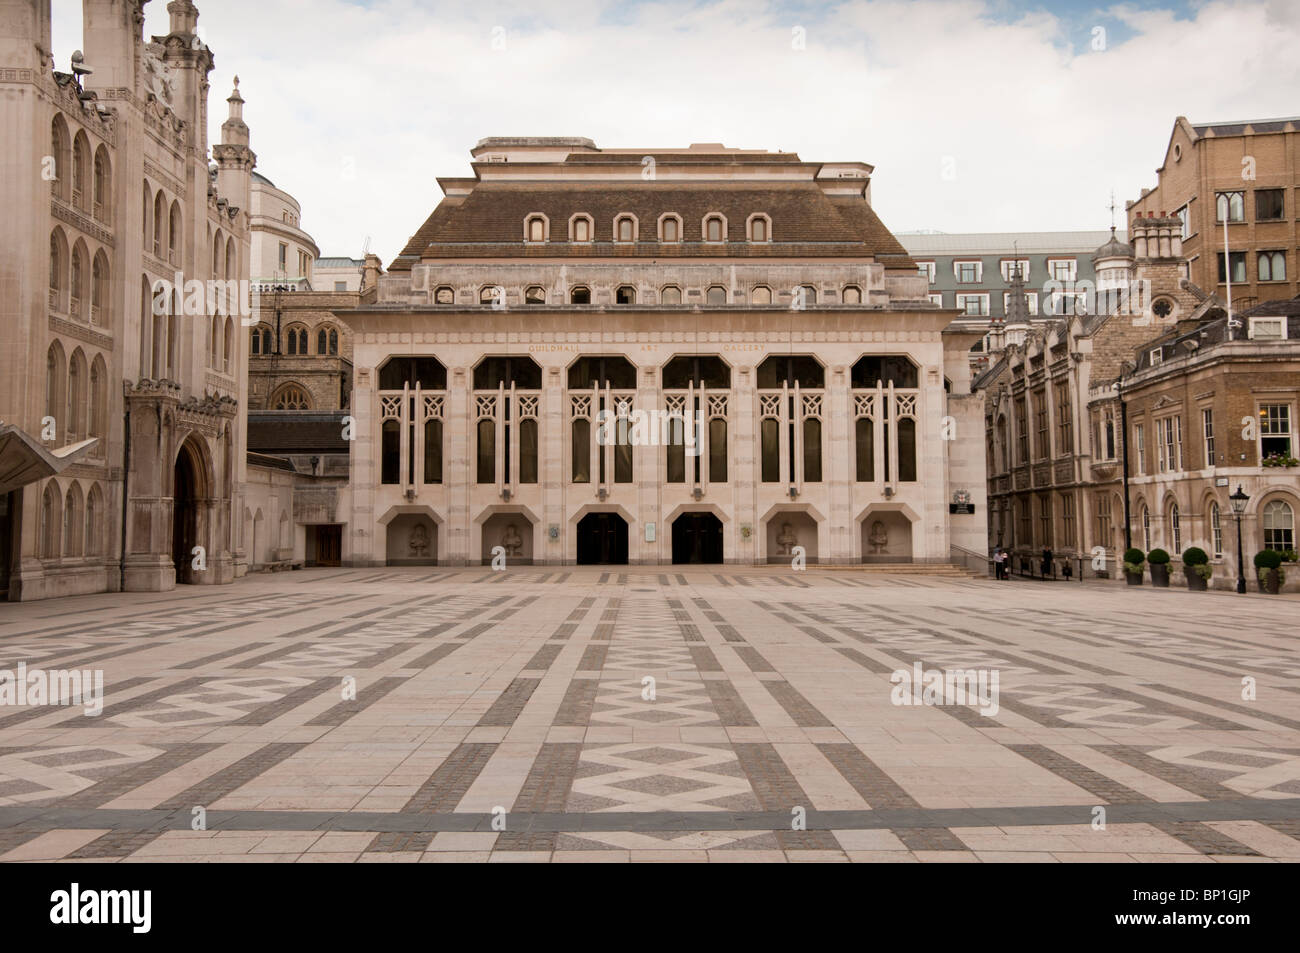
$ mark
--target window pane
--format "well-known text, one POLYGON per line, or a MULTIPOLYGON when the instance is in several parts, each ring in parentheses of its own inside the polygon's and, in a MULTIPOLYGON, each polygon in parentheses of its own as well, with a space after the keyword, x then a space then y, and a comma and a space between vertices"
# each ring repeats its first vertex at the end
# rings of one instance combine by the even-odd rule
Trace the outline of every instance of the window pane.
POLYGON ((871 482, 875 481, 874 466, 874 421, 869 418, 864 417, 856 419, 855 428, 856 470, 856 482, 871 482))
POLYGON ((898 459, 899 473, 898 478, 900 482, 915 482, 917 478, 916 473, 916 423, 914 419, 900 419, 898 423, 898 459))
POLYGON ((383 422, 382 429, 381 468, 381 484, 400 484, 400 426, 398 420, 390 419, 383 422))
POLYGON ((442 421, 433 417, 425 422, 424 431, 424 472, 423 483, 428 484, 442 484, 442 421))
POLYGON ((615 439, 614 460, 614 483, 633 483, 633 450, 630 440, 631 419, 625 416, 616 418, 614 426, 615 439))
POLYGON ((727 440, 728 428, 727 421, 722 418, 713 418, 709 424, 710 455, 709 460, 709 482, 714 483, 726 483, 728 479, 728 455, 727 440))
POLYGON ((591 421, 586 418, 575 418, 572 425, 572 483, 590 483, 590 441, 591 421))
POLYGON ((707 225, 707 241, 721 241, 721 221, 718 219, 709 219, 707 225))
POLYGON ((478 443, 476 479, 478 483, 494 483, 496 478, 495 473, 495 445, 496 423, 491 419, 483 419, 478 422, 477 429, 478 443))
POLYGON ((538 423, 536 419, 526 418, 519 423, 519 483, 524 484, 535 484, 538 480, 538 423))
POLYGON ((667 452, 666 464, 667 472, 666 478, 668 483, 685 483, 685 447, 684 443, 685 431, 684 420, 679 416, 671 416, 668 421, 667 452))
POLYGON ((821 482, 822 477, 821 430, 821 421, 816 418, 806 418, 803 423, 804 432, 803 441, 803 478, 805 482, 821 482))
POLYGON ((779 482, 780 478, 779 469, 779 421, 773 418, 767 418, 762 421, 761 428, 762 454, 762 482, 779 482))

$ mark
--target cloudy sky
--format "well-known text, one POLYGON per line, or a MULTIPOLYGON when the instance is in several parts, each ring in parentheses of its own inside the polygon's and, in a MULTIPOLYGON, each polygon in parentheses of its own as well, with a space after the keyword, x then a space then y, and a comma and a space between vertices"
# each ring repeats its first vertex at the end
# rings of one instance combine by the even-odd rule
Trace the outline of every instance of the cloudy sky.
MULTIPOLYGON (((473 3, 410 0, 198 0, 201 37, 215 51, 211 137, 217 140, 232 76, 239 74, 259 170, 301 200, 304 225, 327 255, 358 255, 366 243, 388 263, 441 197, 435 177, 468 174, 469 148, 489 135, 578 135, 608 147, 681 146, 695 141, 796 152, 805 160, 863 160, 876 166, 872 195, 880 216, 892 230, 1009 231, 1106 227, 1112 190, 1120 203, 1152 184, 1176 115, 1196 122, 1283 117, 1300 113, 1300 4, 1293 0, 1150 0, 1100 5, 1082 0, 850 0, 838 3, 749 0, 477 0, 473 3)), ((80 0, 54 0, 55 52, 63 65, 81 42, 80 0)), ((166 4, 157 0, 148 5, 147 34, 167 33, 166 4)))

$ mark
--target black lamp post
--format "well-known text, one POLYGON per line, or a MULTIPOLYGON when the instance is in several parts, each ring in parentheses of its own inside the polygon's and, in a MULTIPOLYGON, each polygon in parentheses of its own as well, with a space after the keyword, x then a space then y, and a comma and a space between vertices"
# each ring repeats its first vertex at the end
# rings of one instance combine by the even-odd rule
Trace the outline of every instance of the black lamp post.
POLYGON ((1243 595, 1247 591, 1244 573, 1244 566, 1241 521, 1246 505, 1250 498, 1243 490, 1239 483, 1237 490, 1228 497, 1237 525, 1237 540, 1239 571, 1236 592, 1243 595))

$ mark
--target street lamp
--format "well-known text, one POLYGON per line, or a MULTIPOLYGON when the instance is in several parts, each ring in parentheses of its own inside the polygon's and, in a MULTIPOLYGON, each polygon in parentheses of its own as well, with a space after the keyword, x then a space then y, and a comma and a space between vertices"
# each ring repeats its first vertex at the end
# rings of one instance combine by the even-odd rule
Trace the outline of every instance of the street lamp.
POLYGON ((1247 591, 1244 570, 1241 521, 1246 505, 1250 498, 1243 490, 1240 483, 1237 490, 1228 497, 1237 525, 1237 535, 1239 571, 1236 592, 1243 595, 1247 591))

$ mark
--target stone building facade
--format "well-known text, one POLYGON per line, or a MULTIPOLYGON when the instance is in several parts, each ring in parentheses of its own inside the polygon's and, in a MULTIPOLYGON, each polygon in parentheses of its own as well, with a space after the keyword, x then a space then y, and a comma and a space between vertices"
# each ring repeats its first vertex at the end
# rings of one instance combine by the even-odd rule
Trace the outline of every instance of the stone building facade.
POLYGON ((1171 554, 1177 582, 1183 550, 1198 545, 1210 555, 1215 587, 1231 588, 1236 579, 1235 534, 1227 497, 1240 485, 1251 497, 1242 527, 1248 579, 1254 574, 1249 560, 1261 547, 1294 549, 1294 523, 1300 485, 1294 467, 1264 466, 1264 457, 1274 452, 1295 454, 1299 346, 1294 302, 1277 302, 1242 316, 1230 335, 1225 304, 1183 277, 1186 265, 1178 218, 1143 217, 1134 221, 1132 248, 1112 239, 1095 256, 1101 283, 1130 289, 1135 278, 1143 293, 1100 315, 1071 317, 1001 346, 998 362, 975 385, 987 394, 986 425, 990 504, 989 545, 1010 550, 1013 568, 1039 574, 1042 549, 1052 549, 1056 573, 1067 560, 1077 575, 1123 581, 1120 563, 1128 542, 1145 552, 1161 547, 1171 554), (1093 568, 1099 546, 1103 569, 1093 568), (1127 511, 1124 473, 1128 462, 1127 511))
POLYGON ((1229 301, 1224 261, 1225 219, 1231 264, 1232 302, 1235 310, 1247 310, 1266 301, 1290 299, 1300 293, 1300 257, 1300 177, 1297 172, 1300 147, 1300 118, 1197 124, 1178 116, 1171 131, 1155 188, 1143 190, 1140 198, 1127 204, 1129 218, 1171 215, 1179 219, 1179 230, 1191 282, 1229 301))
POLYGON ((968 350, 979 336, 950 328, 955 315, 930 303, 915 264, 870 208, 870 166, 860 162, 808 163, 791 154, 742 151, 711 144, 674 150, 603 150, 584 139, 488 139, 474 149, 473 178, 439 180, 446 197, 356 308, 337 314, 351 328, 355 371, 350 516, 342 559, 349 565, 480 563, 493 558, 545 564, 791 561, 800 546, 808 562, 950 561, 956 547, 983 552, 985 531, 980 398, 970 394, 968 350), (973 513, 950 514, 954 493, 973 513))
POLYGON ((83 0, 84 54, 67 74, 53 69, 50 0, 0 1, 0 126, 7 146, 0 192, 7 219, 0 237, 0 350, 0 420, 23 440, 9 442, 0 470, 12 470, 23 453, 48 461, 30 482, 8 486, 0 529, 0 597, 25 600, 91 592, 169 589, 177 582, 229 583, 243 561, 237 531, 244 466, 245 335, 239 332, 238 298, 227 283, 248 278, 249 180, 254 161, 236 82, 221 143, 207 148, 207 104, 213 55, 196 34, 198 10, 186 0, 169 2, 170 32, 146 42, 141 1, 83 0), (203 283, 194 294, 176 278, 203 283))

